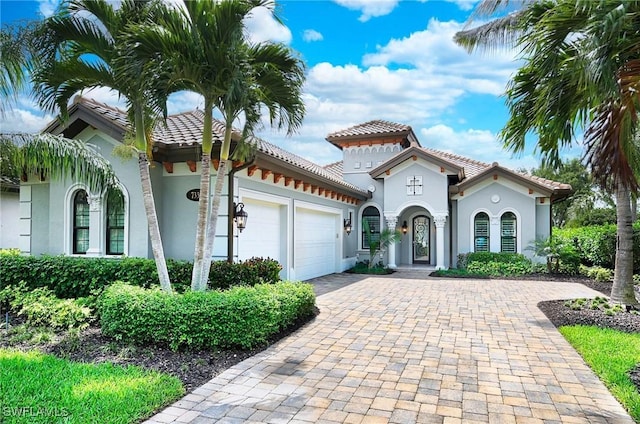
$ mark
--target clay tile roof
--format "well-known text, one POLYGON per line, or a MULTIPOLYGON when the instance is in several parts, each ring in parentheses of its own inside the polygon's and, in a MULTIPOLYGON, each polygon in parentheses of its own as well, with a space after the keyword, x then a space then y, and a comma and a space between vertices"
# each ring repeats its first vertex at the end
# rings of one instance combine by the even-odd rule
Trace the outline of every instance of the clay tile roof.
POLYGON ((83 98, 79 96, 74 99, 74 103, 82 103, 86 107, 92 110, 96 113, 111 121, 124 129, 128 126, 128 122, 127 113, 119 109, 97 101, 92 99, 83 98))
POLYGON ((453 163, 463 168, 464 168, 466 178, 470 178, 480 173, 486 169, 491 166, 489 164, 468 158, 455 154, 438 150, 423 147, 422 149, 433 155, 453 163))
POLYGON ((326 165, 323 167, 327 172, 331 173, 338 178, 342 179, 343 177, 343 161, 338 161, 333 163, 326 165))
MULTIPOLYGON (((181 146, 198 144, 202 144, 202 130, 204 119, 203 111, 195 110, 173 115, 167 116, 166 125, 162 123, 157 126, 154 131, 154 141, 166 144, 173 144, 181 146)), ((224 129, 224 125, 215 119, 213 122, 213 143, 221 143, 223 139, 224 129)))
MULTIPOLYGON (((166 124, 159 124, 154 131, 154 142, 169 145, 187 146, 202 143, 202 129, 204 118, 203 111, 196 110, 168 116, 166 124)), ((250 141, 256 144, 258 151, 312 173, 319 177, 324 178, 354 191, 367 195, 367 191, 343 180, 341 171, 338 175, 335 170, 328 170, 323 167, 254 136, 250 141)), ((77 100, 98 113, 121 125, 125 128, 128 124, 127 114, 123 111, 92 100, 82 98, 77 100)), ((225 125, 221 121, 213 119, 213 139, 214 143, 223 141, 225 125)), ((236 136, 240 136, 240 130, 234 129, 236 136)))
POLYGON ((382 135, 407 133, 411 131, 411 127, 407 125, 381 120, 374 120, 351 127, 346 129, 331 133, 327 136, 327 140, 333 140, 345 137, 353 137, 375 135, 382 135))
POLYGON ((300 168, 311 172, 319 176, 340 184, 352 190, 360 192, 364 195, 369 194, 366 190, 344 181, 342 177, 342 171, 338 174, 334 168, 328 169, 285 150, 275 145, 258 138, 255 138, 258 150, 264 153, 288 163, 292 164, 300 168))

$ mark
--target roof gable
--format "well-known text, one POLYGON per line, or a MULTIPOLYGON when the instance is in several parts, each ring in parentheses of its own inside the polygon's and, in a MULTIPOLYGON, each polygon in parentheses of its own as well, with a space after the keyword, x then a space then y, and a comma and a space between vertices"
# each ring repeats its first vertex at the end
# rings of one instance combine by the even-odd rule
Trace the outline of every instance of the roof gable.
POLYGON ((381 177, 390 170, 409 160, 416 160, 420 158, 441 167, 441 170, 449 170, 450 173, 456 174, 460 178, 464 178, 464 168, 452 162, 446 160, 426 150, 415 146, 409 148, 402 151, 393 157, 369 172, 370 176, 373 178, 379 178, 381 177))
POLYGON ((496 179, 501 176, 530 189, 539 192, 548 196, 552 196, 557 198, 567 196, 573 191, 569 184, 564 184, 538 177, 528 175, 516 172, 501 166, 495 162, 482 171, 456 185, 458 191, 461 192, 489 178, 496 179))

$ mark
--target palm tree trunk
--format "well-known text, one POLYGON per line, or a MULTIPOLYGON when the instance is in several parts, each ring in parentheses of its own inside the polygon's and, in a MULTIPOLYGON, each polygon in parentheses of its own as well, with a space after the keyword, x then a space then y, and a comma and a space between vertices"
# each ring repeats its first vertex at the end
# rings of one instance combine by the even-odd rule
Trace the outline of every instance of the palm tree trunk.
MULTIPOLYGON (((212 204, 207 230, 204 253, 202 264, 201 286, 205 289, 208 285, 209 276, 212 259, 213 249, 215 239, 217 222, 221 201, 224 179, 228 161, 226 160, 221 160, 217 172, 214 188, 212 204)), ((229 233, 228 237, 232 237, 234 235, 229 233)), ((233 195, 231 192, 229 195, 233 195)))
POLYGON ((192 273, 191 289, 194 291, 201 291, 207 288, 201 286, 202 278, 203 262, 207 221, 207 214, 209 203, 210 173, 211 161, 210 153, 203 152, 202 156, 201 167, 200 193, 199 202, 194 255, 194 261, 192 273))
POLYGON ((616 189, 617 231, 617 244, 615 264, 614 280, 611 295, 611 300, 616 303, 637 307, 638 302, 635 296, 633 280, 633 239, 632 222, 630 202, 630 190, 621 184, 619 184, 616 189))
POLYGON ((153 254, 155 261, 161 288, 165 291, 171 293, 172 289, 165 258, 159 227, 152 188, 149 170, 149 164, 146 152, 139 152, 138 157, 139 168, 144 205, 148 223, 148 228, 153 254))

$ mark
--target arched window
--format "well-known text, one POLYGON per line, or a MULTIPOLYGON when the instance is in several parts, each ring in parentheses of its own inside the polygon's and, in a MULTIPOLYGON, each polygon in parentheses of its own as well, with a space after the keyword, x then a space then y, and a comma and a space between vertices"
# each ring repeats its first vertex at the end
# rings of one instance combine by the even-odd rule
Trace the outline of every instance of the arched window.
POLYGON ((489 216, 484 212, 480 212, 475 216, 474 221, 474 252, 488 252, 490 244, 489 243, 489 216))
POLYGON ((87 192, 84 190, 78 190, 73 197, 73 241, 72 250, 73 254, 86 254, 89 246, 89 206, 87 192))
POLYGON ((501 252, 512 253, 517 253, 517 239, 516 228, 517 220, 515 214, 511 212, 507 212, 502 215, 501 220, 501 252))
POLYGON ((106 251, 107 255, 121 255, 125 253, 124 247, 125 241, 125 213, 124 198, 121 196, 116 196, 107 200, 107 215, 106 238, 106 251))
POLYGON ((377 208, 372 206, 368 206, 363 210, 362 217, 362 249, 368 249, 371 242, 375 242, 379 240, 380 234, 380 214, 377 208))

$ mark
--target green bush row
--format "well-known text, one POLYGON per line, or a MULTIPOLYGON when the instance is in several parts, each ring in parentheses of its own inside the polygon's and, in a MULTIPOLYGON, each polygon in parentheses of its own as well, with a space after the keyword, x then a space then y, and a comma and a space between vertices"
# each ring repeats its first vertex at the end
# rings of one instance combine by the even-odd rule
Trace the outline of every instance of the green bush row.
POLYGON ((24 317, 28 325, 36 327, 49 327, 55 330, 62 330, 87 327, 94 317, 90 307, 91 302, 88 298, 70 299, 58 299, 51 290, 43 287, 30 290, 23 280, 17 286, 8 286, 0 290, 0 309, 9 309, 24 317))
POLYGON ((474 275, 501 276, 515 276, 527 274, 532 271, 532 262, 522 254, 510 253, 484 252, 472 252, 458 255, 458 269, 466 270, 468 274, 474 275))
MULTIPOLYGON (((553 229, 554 236, 566 243, 570 243, 574 245, 580 257, 581 263, 588 266, 598 266, 611 269, 614 268, 616 247, 616 225, 604 225, 600 226, 594 226, 574 228, 553 229)), ((640 271, 640 221, 633 224, 633 244, 634 272, 640 271)))
POLYGON ((139 344, 152 343, 167 346, 174 350, 182 348, 207 349, 222 347, 234 347, 251 348, 267 341, 269 337, 290 325, 298 319, 310 316, 314 312, 315 296, 311 284, 280 282, 273 284, 259 284, 252 287, 240 286, 224 291, 188 292, 181 294, 168 294, 158 289, 145 289, 117 281, 107 288, 99 299, 98 304, 102 332, 109 336, 139 344))
MULTIPOLYGON (((154 260, 141 258, 89 258, 65 256, 28 256, 0 255, 0 289, 9 286, 15 286, 24 280, 29 288, 47 287, 53 291, 57 297, 64 298, 84 297, 102 290, 114 281, 126 281, 133 285, 149 288, 158 284, 157 270, 154 260)), ((209 288, 214 289, 225 289, 238 284, 252 285, 263 283, 272 283, 279 280, 280 263, 271 259, 254 258, 244 262, 231 264, 221 261, 212 263, 210 276, 211 282, 209 288)), ((169 275, 175 290, 181 293, 190 287, 192 268, 192 262, 167 259, 169 275)))

